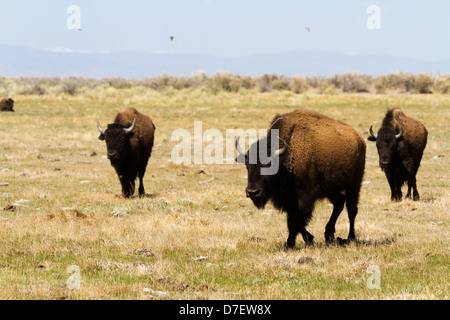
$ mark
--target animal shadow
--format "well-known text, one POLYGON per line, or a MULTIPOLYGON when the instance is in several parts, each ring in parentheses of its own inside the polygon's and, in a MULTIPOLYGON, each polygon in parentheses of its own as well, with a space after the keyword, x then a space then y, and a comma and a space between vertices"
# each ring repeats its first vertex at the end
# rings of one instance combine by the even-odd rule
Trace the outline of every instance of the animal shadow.
MULTIPOLYGON (((396 239, 393 237, 388 237, 388 238, 376 240, 372 240, 360 239, 352 240, 337 238, 334 242, 330 243, 320 242, 315 242, 310 245, 303 244, 303 246, 299 245, 293 250, 298 250, 305 247, 322 248, 336 247, 337 248, 341 247, 342 248, 352 245, 359 246, 373 246, 373 247, 390 245, 396 242, 396 239)), ((282 246, 280 243, 280 248, 285 251, 284 244, 282 246)))

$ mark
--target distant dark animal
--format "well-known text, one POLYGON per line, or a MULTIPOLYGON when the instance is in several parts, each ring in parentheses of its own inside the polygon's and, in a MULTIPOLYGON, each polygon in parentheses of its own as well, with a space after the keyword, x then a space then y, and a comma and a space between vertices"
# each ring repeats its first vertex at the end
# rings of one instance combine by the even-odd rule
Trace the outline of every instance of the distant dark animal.
POLYGON ((428 132, 424 125, 420 122, 405 115, 400 108, 394 108, 388 111, 377 134, 374 134, 372 126, 370 132, 369 141, 376 141, 376 144, 379 156, 379 164, 381 168, 385 173, 391 189, 391 200, 396 201, 400 201, 402 197, 401 187, 407 180, 408 188, 407 198, 411 198, 411 188, 413 188, 413 200, 417 201, 421 199, 417 190, 416 177, 427 141, 428 132))
POLYGON ((135 191, 135 180, 137 175, 140 181, 139 190, 139 196, 145 195, 143 180, 148 162, 153 148, 155 127, 151 119, 147 116, 142 114, 132 107, 118 113, 113 123, 108 125, 106 130, 102 129, 97 119, 97 127, 100 133, 99 139, 106 141, 107 151, 107 155, 112 165, 115 169, 118 175, 122 188, 122 195, 126 198, 131 197, 135 191))
POLYGON ((174 37, 172 36, 170 36, 170 40, 173 41, 174 37))
POLYGON ((14 102, 14 100, 10 98, 6 99, 4 99, 0 100, 0 111, 5 112, 9 111, 10 112, 14 112, 13 108, 14 102))
MULTIPOLYGON (((313 111, 298 110, 282 115, 277 115, 273 120, 266 137, 251 145, 249 150, 246 154, 239 144, 239 138, 236 142, 236 148, 240 154, 245 156, 245 162, 248 173, 248 184, 246 190, 247 197, 251 199, 256 207, 263 209, 269 200, 278 209, 287 212, 287 223, 289 234, 284 248, 294 248, 297 234, 301 234, 306 244, 312 244, 314 238, 305 228, 311 219, 316 201, 320 199, 328 198, 334 206, 331 217, 325 228, 325 239, 328 244, 334 242, 335 224, 346 203, 350 225, 348 240, 355 240, 354 222, 358 211, 359 194, 364 171, 366 146, 362 137, 351 127, 343 123, 313 111), (261 175, 261 169, 269 166, 259 159, 250 164, 249 154, 259 154, 261 146, 267 149, 272 161, 279 161, 279 171, 273 175, 261 175), (273 129, 279 129, 279 150, 271 150, 271 142, 273 129)), ((346 241, 338 238, 339 242, 345 243, 346 241)))

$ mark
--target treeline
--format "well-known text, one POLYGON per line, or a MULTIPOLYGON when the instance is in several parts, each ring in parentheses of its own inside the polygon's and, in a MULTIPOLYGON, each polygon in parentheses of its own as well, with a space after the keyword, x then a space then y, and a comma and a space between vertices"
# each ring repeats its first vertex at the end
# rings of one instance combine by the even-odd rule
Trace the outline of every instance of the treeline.
POLYGON ((417 93, 424 94, 439 93, 443 94, 450 93, 450 74, 438 75, 423 73, 418 74, 406 73, 393 73, 373 77, 369 75, 354 73, 339 74, 332 77, 312 76, 298 76, 290 77, 274 74, 265 74, 261 76, 247 76, 221 72, 210 76, 203 73, 196 73, 189 77, 164 75, 142 79, 109 78, 99 79, 76 77, 59 78, 55 77, 28 77, 14 78, 0 77, 0 96, 31 95, 79 95, 87 93, 93 90, 112 89, 127 89, 135 87, 142 87, 160 91, 169 89, 178 90, 193 88, 201 88, 209 91, 214 94, 224 91, 229 92, 238 92, 244 90, 255 90, 259 92, 282 91, 290 91, 296 94, 307 92, 314 92, 320 94, 358 93, 371 93, 384 94, 396 92, 401 93, 417 93))

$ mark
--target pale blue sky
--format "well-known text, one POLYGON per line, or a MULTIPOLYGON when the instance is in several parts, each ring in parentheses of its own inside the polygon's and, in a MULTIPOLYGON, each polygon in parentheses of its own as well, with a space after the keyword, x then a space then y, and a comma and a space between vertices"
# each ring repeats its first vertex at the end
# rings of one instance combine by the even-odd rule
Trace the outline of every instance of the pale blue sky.
POLYGON ((411 1, 403 0, 372 0, 368 1, 346 0, 341 1, 331 0, 305 1, 283 0, 275 1, 269 0, 167 0, 163 1, 131 0, 126 1, 104 0, 43 0, 39 1, 23 0, 0 0, 0 44, 16 44, 45 49, 66 48, 76 51, 136 51, 208 54, 226 56, 240 56, 263 53, 285 52, 299 50, 314 50, 362 54, 384 54, 430 60, 450 59, 450 0, 411 1), (80 6, 82 31, 70 30, 65 26, 68 15, 65 10, 71 5, 80 6), (369 5, 378 5, 381 10, 381 30, 369 30, 365 24, 370 15, 366 12, 369 5), (311 33, 305 30, 306 25, 311 28, 311 33), (170 42, 169 35, 176 37, 170 42))

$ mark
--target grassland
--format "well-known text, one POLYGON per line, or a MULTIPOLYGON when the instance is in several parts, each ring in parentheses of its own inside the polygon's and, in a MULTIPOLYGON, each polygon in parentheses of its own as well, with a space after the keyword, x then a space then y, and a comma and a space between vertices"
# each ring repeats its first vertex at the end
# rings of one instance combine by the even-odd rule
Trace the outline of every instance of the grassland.
MULTIPOLYGON (((335 95, 296 94, 280 91, 263 93, 242 90, 237 93, 223 92, 212 94, 200 88, 156 91, 144 88, 112 89, 79 96, 14 96, 16 113, 0 113, 0 299, 449 299, 449 243, 450 95, 375 95, 371 94, 335 95), (177 142, 171 142, 172 132, 179 128, 193 130, 195 120, 203 120, 203 129, 265 128, 276 113, 283 113, 299 108, 312 109, 346 122, 367 138, 370 125, 379 126, 387 107, 402 107, 407 114, 422 121, 429 130, 429 139, 418 175, 418 186, 422 201, 391 202, 387 181, 379 168, 375 145, 368 142, 366 170, 356 225, 358 242, 342 247, 324 245, 324 227, 332 210, 327 201, 318 203, 308 230, 316 237, 316 246, 305 247, 299 236, 296 250, 284 252, 282 246, 287 236, 286 217, 269 206, 259 212, 245 196, 246 171, 243 165, 176 165, 170 161, 171 150, 177 142), (97 117, 104 126, 112 121, 116 113, 129 105, 152 117, 157 128, 155 145, 145 179, 147 198, 121 199, 119 182, 105 155, 105 144, 99 140, 95 122, 97 117), (381 289, 367 289, 367 281, 371 275, 367 271, 372 264, 378 266, 381 273, 381 289), (78 267, 81 282, 78 289, 71 289, 68 268, 73 265, 78 267)), ((345 238, 349 230, 345 209, 336 226, 336 236, 345 238)))

